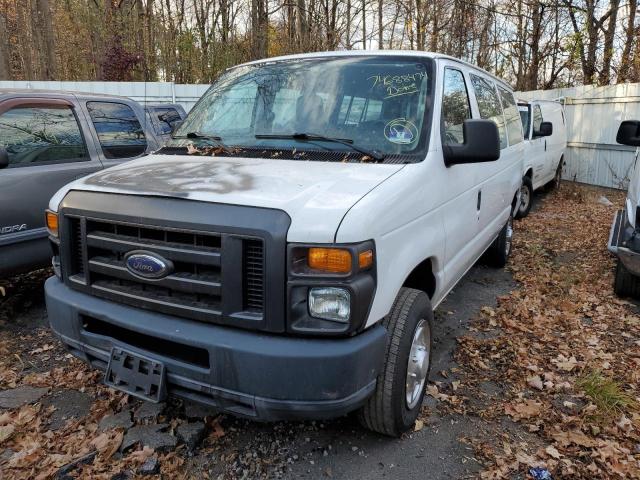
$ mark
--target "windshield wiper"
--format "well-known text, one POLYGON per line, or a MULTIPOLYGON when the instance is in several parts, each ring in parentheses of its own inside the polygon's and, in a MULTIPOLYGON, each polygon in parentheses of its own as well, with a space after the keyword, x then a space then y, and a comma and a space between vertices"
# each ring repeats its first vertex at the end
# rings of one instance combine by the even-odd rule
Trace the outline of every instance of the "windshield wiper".
POLYGON ((186 135, 172 136, 172 139, 198 139, 211 141, 216 146, 220 148, 228 154, 233 154, 232 149, 222 142, 222 138, 219 136, 207 134, 203 134, 198 132, 188 132, 186 135))
POLYGON ((306 141, 312 141, 316 140, 337 143, 344 145, 358 152, 370 157, 377 161, 382 161, 386 157, 382 153, 376 150, 371 150, 355 145, 352 139, 345 139, 332 137, 311 133, 306 133, 298 132, 300 133, 286 134, 256 134, 254 138, 261 139, 290 139, 306 141))

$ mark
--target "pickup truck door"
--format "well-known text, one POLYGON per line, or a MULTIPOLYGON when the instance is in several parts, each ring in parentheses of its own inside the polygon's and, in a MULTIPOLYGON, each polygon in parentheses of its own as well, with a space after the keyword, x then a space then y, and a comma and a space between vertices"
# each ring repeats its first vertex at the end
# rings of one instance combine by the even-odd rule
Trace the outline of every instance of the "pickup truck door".
POLYGON ((151 131, 153 127, 148 121, 143 109, 137 105, 129 104, 125 102, 88 100, 83 102, 87 113, 87 119, 93 128, 92 133, 98 148, 100 159, 105 168, 140 157, 158 148, 157 140, 151 131))
MULTIPOLYGON (((9 166, 0 170, 0 253, 8 245, 28 240, 43 239, 47 236, 44 219, 44 211, 50 199, 58 189, 77 178, 90 174, 102 167, 86 125, 79 121, 77 104, 65 98, 27 97, 7 99, 0 104, 0 147, 7 150, 9 161, 9 166)), ((48 249, 47 241, 43 241, 44 248, 48 249)))

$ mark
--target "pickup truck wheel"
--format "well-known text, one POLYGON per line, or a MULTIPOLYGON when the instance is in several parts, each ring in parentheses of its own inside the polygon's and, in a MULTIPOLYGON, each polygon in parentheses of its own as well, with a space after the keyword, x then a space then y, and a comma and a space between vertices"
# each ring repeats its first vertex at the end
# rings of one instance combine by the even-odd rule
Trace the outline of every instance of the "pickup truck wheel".
POLYGON ((513 215, 510 214, 509 218, 497 237, 487 251, 486 258, 489 264, 497 268, 503 268, 507 263, 511 252, 513 235, 513 215))
POLYGON ((533 198, 533 188, 531 178, 527 176, 523 177, 521 192, 521 199, 519 207, 516 213, 516 218, 518 219, 523 218, 527 216, 531 209, 533 198))
POLYGON ((639 299, 640 297, 640 279, 629 271, 619 259, 618 261, 615 275, 614 286, 614 290, 617 295, 621 297, 629 297, 639 299))
POLYGON ((388 332, 384 364, 378 377, 375 391, 359 412, 359 419, 363 426, 379 433, 396 437, 412 428, 421 408, 431 364, 433 312, 429 298, 424 292, 409 288, 402 288, 397 296, 391 311, 382 322, 388 332))

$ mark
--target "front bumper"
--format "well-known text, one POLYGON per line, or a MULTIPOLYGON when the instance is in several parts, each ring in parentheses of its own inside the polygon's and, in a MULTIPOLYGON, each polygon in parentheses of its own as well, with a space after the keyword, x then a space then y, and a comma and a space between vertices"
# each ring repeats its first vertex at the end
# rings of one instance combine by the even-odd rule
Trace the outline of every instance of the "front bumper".
POLYGON ((618 211, 614 217, 610 232, 608 244, 608 250, 618 257, 628 271, 637 276, 640 276, 640 233, 628 223, 626 210, 623 209, 618 211))
POLYGON ((51 328, 75 356, 102 370, 106 369, 112 347, 117 346, 164 363, 165 367, 168 393, 212 406, 235 415, 264 420, 317 419, 341 416, 360 407, 373 392, 383 360, 387 331, 379 324, 358 335, 346 338, 300 338, 254 332, 200 322, 151 312, 107 301, 71 289, 54 276, 45 283, 45 295, 51 328))

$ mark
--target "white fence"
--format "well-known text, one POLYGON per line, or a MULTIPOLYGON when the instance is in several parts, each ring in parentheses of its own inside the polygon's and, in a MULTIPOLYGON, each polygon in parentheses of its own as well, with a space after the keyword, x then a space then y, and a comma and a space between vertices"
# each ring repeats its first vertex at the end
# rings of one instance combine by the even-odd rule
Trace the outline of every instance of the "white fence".
MULTIPOLYGON (((566 164, 563 177, 578 182, 625 189, 627 185, 629 172, 634 158, 634 149, 616 144, 615 137, 620 121, 628 119, 640 119, 640 84, 622 84, 614 86, 600 87, 589 86, 541 91, 518 92, 518 98, 527 100, 538 99, 563 99, 567 120, 568 148, 565 156, 566 164)), ((69 82, 43 81, 0 81, 0 88, 20 88, 65 90, 124 95, 142 103, 180 103, 188 112, 206 90, 209 85, 188 85, 165 82, 69 82)))
POLYGON ((567 124, 568 146, 565 158, 566 164, 563 174, 563 178, 585 183, 623 189, 627 188, 630 170, 634 160, 635 149, 617 144, 615 140, 618 127, 621 121, 631 119, 640 120, 640 84, 618 84, 620 85, 601 87, 587 86, 543 91, 519 92, 516 97, 524 100, 543 99, 551 100, 560 99, 564 101, 567 124))
POLYGON ((131 98, 143 104, 148 103, 180 103, 188 112, 207 89, 209 85, 195 85, 177 84, 170 82, 84 82, 62 81, 0 81, 0 88, 18 88, 62 90, 119 95, 131 98))

